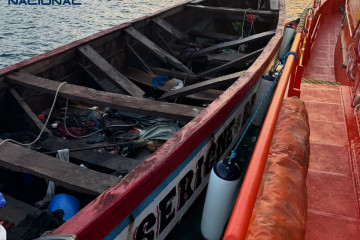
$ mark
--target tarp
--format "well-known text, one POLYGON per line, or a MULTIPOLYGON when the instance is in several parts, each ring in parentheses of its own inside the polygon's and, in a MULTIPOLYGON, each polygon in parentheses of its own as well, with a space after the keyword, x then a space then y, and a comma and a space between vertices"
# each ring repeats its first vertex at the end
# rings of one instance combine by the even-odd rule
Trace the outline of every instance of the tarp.
POLYGON ((310 132, 307 113, 304 103, 296 98, 289 98, 284 100, 274 136, 260 187, 247 234, 247 240, 260 239, 265 240, 272 239, 277 240, 300 239, 304 239, 307 213, 307 202, 306 179, 310 153, 309 138, 310 132))

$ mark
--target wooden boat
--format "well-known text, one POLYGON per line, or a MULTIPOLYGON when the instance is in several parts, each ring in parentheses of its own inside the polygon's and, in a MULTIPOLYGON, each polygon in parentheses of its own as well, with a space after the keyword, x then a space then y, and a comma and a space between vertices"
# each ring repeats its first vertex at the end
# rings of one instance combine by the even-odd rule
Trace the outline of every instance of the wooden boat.
MULTIPOLYGON (((206 1, 198 0, 181 4, 133 21, 128 22, 0 70, 0 102, 2 114, 0 119, 1 133, 33 129, 44 129, 48 137, 36 147, 25 148, 10 142, 0 142, 0 165, 3 172, 10 170, 22 173, 29 173, 37 180, 50 180, 79 197, 88 205, 53 232, 53 235, 72 234, 79 239, 155 239, 164 239, 179 221, 207 185, 209 172, 214 162, 227 156, 244 129, 252 111, 259 78, 274 62, 282 37, 284 22, 284 1, 269 1, 278 7, 271 11, 270 2, 258 9, 258 1, 206 1), (72 124, 66 116, 76 110, 110 115, 135 113, 139 122, 145 118, 157 122, 158 118, 175 120, 185 125, 152 154, 144 150, 142 156, 136 152, 126 157, 104 151, 105 146, 125 155, 131 148, 148 144, 124 137, 105 143, 87 145, 84 139, 74 139, 69 136, 70 127, 74 127, 72 134, 78 137, 98 130, 95 126, 98 121, 87 121, 87 126, 72 124), (70 164, 55 159, 55 151, 66 148, 70 149, 70 164), (170 91, 180 81, 170 80, 161 86, 162 77, 155 78, 159 74, 182 80, 183 88, 170 91), (53 114, 49 113, 54 95, 59 97, 53 114), (50 117, 55 130, 38 118, 50 117), (66 139, 58 137, 61 125, 63 135, 66 139), (87 110, 94 105, 98 110, 87 110), (89 168, 79 167, 80 162, 89 168), (156 81, 158 91, 153 89, 156 81), (101 152, 90 150, 102 148, 101 152), (148 96, 159 101, 149 100, 148 96)), ((126 121, 104 124, 109 127, 137 126, 135 122, 130 122, 126 121)), ((15 191, 17 187, 14 182, 11 188, 15 191)))
MULTIPOLYGON (((280 79, 261 132, 234 208, 223 239, 355 239, 360 236, 359 167, 359 122, 360 38, 360 2, 356 0, 337 1, 328 0, 326 1, 313 1, 311 9, 304 9, 302 27, 298 26, 297 32, 291 50, 297 57, 289 56, 280 79), (279 117, 279 111, 285 97, 298 96, 307 110, 303 121, 308 127, 303 131, 303 135, 310 133, 306 140, 301 141, 300 147, 292 152, 284 146, 282 157, 288 160, 287 164, 276 163, 284 167, 281 172, 268 164, 271 159, 269 149, 273 138, 278 139, 275 130, 279 117), (291 158, 297 160, 298 165, 292 163, 291 158), (269 194, 269 190, 276 186, 276 190, 269 194), (310 149, 310 157, 306 145, 306 141, 310 149), (302 165, 301 170, 299 175, 298 166, 302 165), (278 174, 274 178, 270 176, 274 173, 278 174), (281 182, 273 179, 283 179, 281 182)), ((292 115, 301 115, 300 110, 292 115)))

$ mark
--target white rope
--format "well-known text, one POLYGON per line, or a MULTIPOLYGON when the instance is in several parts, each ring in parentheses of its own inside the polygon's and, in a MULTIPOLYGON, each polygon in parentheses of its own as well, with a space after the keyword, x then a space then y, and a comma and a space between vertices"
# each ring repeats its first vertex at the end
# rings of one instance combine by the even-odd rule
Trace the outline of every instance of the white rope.
POLYGON ((23 146, 30 146, 37 142, 40 138, 42 134, 46 127, 51 115, 55 105, 57 97, 61 87, 66 84, 66 82, 62 82, 58 87, 56 91, 56 93, 49 113, 46 121, 38 136, 33 142, 29 143, 21 143, 16 141, 12 139, 6 139, 0 142, 0 146, 6 142, 10 142, 23 146))

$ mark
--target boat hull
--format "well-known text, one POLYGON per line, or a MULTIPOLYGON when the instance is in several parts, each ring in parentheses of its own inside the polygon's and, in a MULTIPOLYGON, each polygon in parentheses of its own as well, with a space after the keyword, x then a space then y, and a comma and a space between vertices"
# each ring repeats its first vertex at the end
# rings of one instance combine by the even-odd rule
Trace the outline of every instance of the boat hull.
MULTIPOLYGON (((257 59, 244 74, 196 117, 189 122, 153 154, 116 184, 104 192, 73 217, 53 232, 52 235, 73 234, 79 239, 164 239, 190 207, 208 183, 208 179, 213 163, 226 157, 234 146, 249 120, 256 94, 258 81, 274 60, 282 39, 284 22, 284 2, 279 0, 279 15, 276 32, 257 59)), ((0 70, 0 80, 6 75, 25 68, 32 74, 37 74, 43 71, 41 62, 69 61, 77 47, 88 43, 93 46, 98 45, 108 39, 115 38, 121 35, 120 30, 129 26, 133 23, 140 25, 149 17, 170 15, 180 11, 184 8, 183 4, 134 21, 130 23, 125 23, 114 28, 75 42, 50 52, 0 70)), ((0 81, 1 85, 5 81, 0 81)))

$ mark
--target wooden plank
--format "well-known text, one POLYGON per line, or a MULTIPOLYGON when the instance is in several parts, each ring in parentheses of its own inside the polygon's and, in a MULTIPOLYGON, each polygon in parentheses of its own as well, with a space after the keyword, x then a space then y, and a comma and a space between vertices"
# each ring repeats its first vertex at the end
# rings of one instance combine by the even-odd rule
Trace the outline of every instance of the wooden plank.
POLYGON ((149 72, 152 72, 150 68, 147 64, 135 50, 130 44, 126 44, 126 45, 130 50, 137 58, 142 64, 149 72))
POLYGON ((5 206, 0 208, 0 220, 6 221, 5 220, 15 224, 16 225, 20 222, 25 218, 27 214, 38 214, 42 212, 41 210, 23 202, 16 199, 4 193, 2 193, 7 203, 5 206))
POLYGON ((118 171, 130 172, 131 171, 141 163, 141 161, 134 159, 122 157, 122 156, 105 152, 101 153, 92 151, 90 150, 86 150, 88 151, 71 152, 70 155, 71 157, 76 159, 82 162, 86 165, 87 163, 90 164, 100 166, 111 170, 118 171))
POLYGON ((128 79, 123 75, 103 58, 91 47, 89 45, 85 45, 78 48, 79 52, 88 60, 104 73, 115 86, 119 88, 123 91, 132 96, 137 97, 141 97, 145 94, 144 91, 137 86, 128 79))
POLYGON ((184 96, 201 91, 222 86, 229 86, 235 82, 245 71, 241 71, 241 72, 234 73, 232 74, 226 75, 216 78, 188 86, 186 86, 180 89, 173 91, 168 92, 162 95, 159 99, 160 100, 169 100, 184 96))
MULTIPOLYGON (((152 78, 156 75, 145 73, 136 69, 130 68, 125 73, 126 76, 130 79, 140 84, 142 84, 149 87, 152 87, 152 78)), ((220 90, 216 90, 210 89, 208 90, 203 91, 196 93, 187 95, 186 98, 196 100, 203 101, 209 103, 216 99, 219 96, 224 92, 220 90)), ((158 86, 158 89, 165 92, 172 91, 170 90, 178 84, 175 81, 169 80, 162 86, 158 86)))
POLYGON ((208 61, 221 62, 229 62, 240 58, 246 55, 245 53, 235 53, 219 52, 221 53, 216 53, 206 54, 208 61))
POLYGON ((46 132, 51 135, 52 135, 51 131, 46 127, 45 128, 43 123, 36 115, 23 99, 20 95, 14 88, 10 88, 10 92, 14 98, 20 106, 31 119, 34 123, 41 131, 44 128, 44 133, 45 132, 46 132))
POLYGON ((254 41, 258 41, 263 39, 268 38, 274 35, 275 34, 275 30, 270 30, 272 31, 268 31, 253 35, 240 39, 226 42, 217 44, 200 50, 194 53, 193 53, 191 57, 195 57, 200 56, 205 54, 223 49, 228 48, 234 47, 242 44, 246 44, 254 41))
POLYGON ((158 18, 153 18, 152 21, 165 30, 169 33, 174 36, 178 39, 187 39, 187 36, 179 30, 172 25, 168 23, 168 22, 161 18, 157 17, 158 18))
POLYGON ((33 175, 44 178, 69 189, 84 193, 94 195, 98 195, 105 191, 109 187, 120 181, 118 178, 110 175, 101 173, 85 168, 83 168, 77 165, 63 161, 14 144, 6 142, 0 146, 0 165, 4 167, 15 171, 33 174, 33 175))
MULTIPOLYGON (((171 103, 159 102, 146 99, 142 99, 124 95, 112 93, 109 93, 71 84, 66 84, 59 90, 59 96, 82 103, 113 108, 121 110, 150 116, 161 117, 179 120, 188 121, 197 116, 204 108, 171 103)), ((26 87, 51 94, 55 94, 59 84, 59 82, 35 76, 31 74, 22 72, 18 72, 6 76, 7 81, 26 87)))
POLYGON ((98 84, 101 88, 102 89, 107 92, 120 93, 120 94, 122 93, 121 90, 116 87, 109 81, 105 79, 100 79, 89 71, 88 68, 83 65, 79 63, 78 64, 86 73, 87 74, 98 84))
MULTIPOLYGON (((99 166, 101 168, 105 168, 110 170, 117 171, 125 170, 129 172, 142 162, 132 158, 126 158, 119 155, 111 154, 104 152, 100 153, 95 151, 89 150, 79 151, 70 152, 70 157, 77 160, 77 162, 87 164, 99 166)), ((82 148, 96 146, 103 146, 105 143, 87 144, 85 139, 77 139, 65 140, 54 136, 44 140, 41 144, 42 148, 46 151, 56 151, 62 149, 69 149, 82 148)))
POLYGON ((192 83, 204 77, 218 72, 235 66, 241 63, 244 63, 251 60, 256 58, 261 54, 264 49, 263 48, 248 54, 247 54, 242 57, 224 64, 218 67, 208 70, 197 75, 197 77, 187 80, 187 83, 192 83))
POLYGON ((166 69, 162 68, 154 67, 150 69, 156 74, 161 75, 165 75, 170 77, 182 79, 182 80, 186 78, 192 78, 196 77, 196 74, 192 74, 178 71, 166 69))
POLYGON ((189 32, 189 36, 198 37, 213 39, 220 41, 230 41, 235 40, 239 37, 227 34, 212 32, 203 32, 195 30, 193 30, 189 32))
POLYGON ((221 7, 216 7, 200 5, 195 5, 189 4, 185 7, 188 8, 196 10, 201 10, 211 12, 216 12, 230 14, 240 15, 240 16, 246 13, 247 14, 253 14, 262 16, 275 17, 278 15, 278 12, 262 10, 246 9, 235 8, 221 7))
POLYGON ((180 70, 185 72, 192 73, 191 71, 178 60, 174 57, 162 49, 139 31, 132 27, 129 27, 124 30, 135 39, 141 43, 157 56, 157 57, 165 63, 167 63, 176 68, 180 70))

